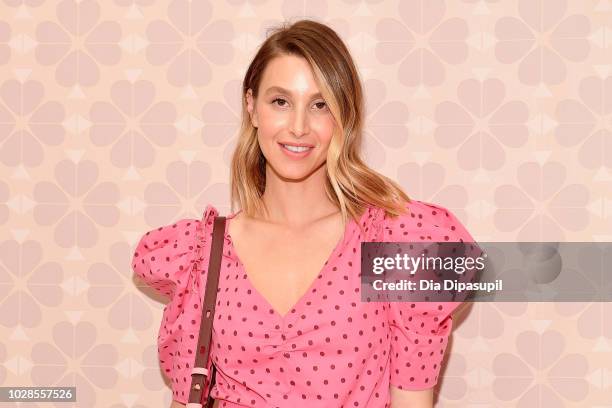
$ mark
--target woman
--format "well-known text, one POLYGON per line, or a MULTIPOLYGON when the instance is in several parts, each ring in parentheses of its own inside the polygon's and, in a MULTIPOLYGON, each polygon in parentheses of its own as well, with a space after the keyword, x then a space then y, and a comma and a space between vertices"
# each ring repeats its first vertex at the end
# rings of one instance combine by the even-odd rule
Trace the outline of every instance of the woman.
MULTIPOLYGON (((211 392, 218 407, 431 407, 452 322, 451 313, 460 303, 361 302, 360 294, 360 242, 474 241, 452 212, 440 206, 410 199, 396 183, 368 168, 361 158, 364 103, 360 81, 350 53, 333 29, 313 21, 303 20, 276 30, 261 46, 246 73, 243 84, 243 123, 231 165, 232 204, 237 201, 242 209, 227 216, 222 263, 211 344, 211 360, 217 368, 216 380, 211 392)), ((138 244, 133 261, 134 271, 152 287, 171 298, 163 315, 158 341, 161 368, 171 380, 175 408, 187 403, 200 319, 214 217, 220 213, 209 203, 201 220, 187 219, 147 232, 138 244), (203 267, 192 267, 197 258, 203 267)))

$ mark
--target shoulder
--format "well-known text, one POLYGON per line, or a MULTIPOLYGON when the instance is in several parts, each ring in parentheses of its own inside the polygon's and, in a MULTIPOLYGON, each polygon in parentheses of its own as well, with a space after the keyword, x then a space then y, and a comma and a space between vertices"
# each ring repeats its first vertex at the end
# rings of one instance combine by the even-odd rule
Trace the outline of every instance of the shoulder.
POLYGON ((211 235, 214 217, 218 215, 216 208, 209 204, 200 219, 190 218, 181 218, 174 222, 162 225, 148 231, 141 236, 134 251, 132 259, 132 266, 134 271, 143 281, 163 294, 173 296, 175 285, 182 282, 181 278, 184 271, 188 270, 190 265, 198 257, 198 251, 208 243, 208 237, 211 235))
POLYGON ((450 242, 474 242, 474 239, 460 220, 452 211, 445 207, 438 204, 412 199, 410 202, 404 202, 406 212, 400 215, 393 217, 385 214, 383 226, 385 241, 390 242, 421 241, 450 242))
POLYGON ((149 251, 171 244, 175 247, 179 246, 183 247, 194 242, 198 234, 208 226, 212 226, 213 221, 218 212, 214 206, 208 204, 204 210, 203 215, 200 219, 192 218, 181 218, 171 223, 165 224, 148 231, 142 235, 137 246, 143 253, 149 251))

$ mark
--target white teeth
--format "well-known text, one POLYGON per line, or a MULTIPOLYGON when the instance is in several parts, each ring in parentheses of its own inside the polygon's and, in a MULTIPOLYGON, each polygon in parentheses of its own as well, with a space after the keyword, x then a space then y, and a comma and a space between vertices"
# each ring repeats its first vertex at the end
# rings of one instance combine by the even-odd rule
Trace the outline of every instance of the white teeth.
POLYGON ((311 147, 307 147, 305 146, 301 147, 285 145, 281 145, 284 147, 288 150, 295 152, 303 152, 308 150, 312 148, 311 147))

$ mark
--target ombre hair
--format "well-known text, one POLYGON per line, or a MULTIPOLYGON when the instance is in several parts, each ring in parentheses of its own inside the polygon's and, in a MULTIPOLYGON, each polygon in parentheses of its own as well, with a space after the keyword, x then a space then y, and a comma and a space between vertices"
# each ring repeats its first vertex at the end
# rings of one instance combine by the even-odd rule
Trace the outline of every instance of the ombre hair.
POLYGON ((357 222, 367 207, 371 205, 383 208, 388 216, 394 217, 407 211, 405 203, 411 200, 397 183, 368 167, 361 158, 364 118, 364 99, 360 78, 348 49, 335 31, 326 25, 312 20, 300 20, 291 24, 286 22, 268 32, 267 39, 262 43, 247 70, 242 85, 242 121, 237 143, 231 162, 231 194, 232 212, 235 202, 249 216, 266 212, 262 197, 266 185, 265 159, 257 140, 257 129, 252 125, 247 108, 246 97, 248 89, 252 89, 253 99, 257 98, 264 70, 273 58, 285 55, 302 56, 309 64, 321 93, 335 120, 334 132, 329 146, 326 161, 326 195, 341 211, 344 224, 350 216, 357 222))

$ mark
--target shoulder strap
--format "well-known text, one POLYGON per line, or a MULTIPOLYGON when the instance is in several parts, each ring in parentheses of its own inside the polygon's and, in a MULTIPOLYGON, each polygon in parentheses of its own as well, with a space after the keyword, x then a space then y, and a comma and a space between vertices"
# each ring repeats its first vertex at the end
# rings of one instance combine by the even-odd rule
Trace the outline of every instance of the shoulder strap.
MULTIPOLYGON (((202 397, 205 390, 205 385, 206 377, 211 377, 214 381, 214 376, 216 369, 213 363, 212 367, 213 375, 210 376, 207 368, 210 352, 209 348, 211 339, 218 285, 224 239, 226 217, 218 216, 214 218, 213 234, 207 280, 198 341, 198 345, 196 349, 195 362, 191 375, 192 379, 187 408, 202 408, 202 397)), ((207 390, 207 396, 214 382, 211 383, 207 390)), ((208 406, 210 401, 210 397, 205 405, 208 406)))

